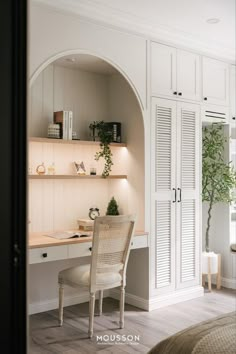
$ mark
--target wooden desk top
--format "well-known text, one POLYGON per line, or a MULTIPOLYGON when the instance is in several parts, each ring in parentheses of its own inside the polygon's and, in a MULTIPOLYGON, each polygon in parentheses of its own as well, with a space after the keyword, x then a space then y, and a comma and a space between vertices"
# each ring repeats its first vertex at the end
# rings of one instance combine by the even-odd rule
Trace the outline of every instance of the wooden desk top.
MULTIPOLYGON (((30 233, 28 242, 29 244, 29 248, 31 249, 35 248, 48 247, 64 245, 73 244, 83 243, 92 241, 92 234, 91 232, 91 236, 75 238, 63 239, 60 240, 50 237, 44 235, 48 232, 38 232, 36 233, 30 233)), ((135 231, 134 236, 137 236, 148 235, 148 233, 143 231, 135 231)))

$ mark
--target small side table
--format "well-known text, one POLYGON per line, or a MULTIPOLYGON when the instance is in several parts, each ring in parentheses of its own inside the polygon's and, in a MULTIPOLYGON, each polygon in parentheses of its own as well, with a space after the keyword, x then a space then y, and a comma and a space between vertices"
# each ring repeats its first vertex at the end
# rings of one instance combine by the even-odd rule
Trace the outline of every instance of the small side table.
POLYGON ((208 261, 208 272, 206 273, 202 273, 202 286, 205 286, 206 277, 207 275, 208 285, 208 290, 210 291, 212 290, 211 283, 211 276, 212 274, 216 274, 216 286, 217 290, 221 289, 221 254, 217 254, 218 261, 217 272, 218 273, 212 273, 211 268, 211 259, 209 256, 208 261))

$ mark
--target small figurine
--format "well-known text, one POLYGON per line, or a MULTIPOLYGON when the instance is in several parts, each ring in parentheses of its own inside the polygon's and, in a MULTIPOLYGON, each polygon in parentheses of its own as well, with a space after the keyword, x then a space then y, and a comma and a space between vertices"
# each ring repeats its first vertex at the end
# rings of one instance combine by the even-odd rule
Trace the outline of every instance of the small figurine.
POLYGON ((80 175, 86 175, 86 171, 83 161, 80 163, 78 163, 74 162, 74 163, 76 170, 77 174, 80 175))
POLYGON ((44 175, 46 171, 43 161, 42 164, 38 165, 36 169, 37 174, 42 175, 44 175))
POLYGON ((55 165, 53 162, 52 165, 51 164, 48 168, 48 174, 51 175, 55 175, 55 165))

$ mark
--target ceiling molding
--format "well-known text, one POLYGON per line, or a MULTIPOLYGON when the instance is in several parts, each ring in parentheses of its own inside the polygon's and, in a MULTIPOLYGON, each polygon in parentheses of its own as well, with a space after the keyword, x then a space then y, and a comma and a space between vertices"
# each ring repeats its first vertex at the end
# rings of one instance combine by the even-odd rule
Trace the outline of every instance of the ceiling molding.
POLYGON ((164 25, 155 23, 149 23, 142 18, 138 17, 133 14, 106 6, 101 4, 95 0, 79 0, 76 4, 74 0, 32 0, 33 4, 43 5, 63 13, 81 17, 99 24, 105 25, 128 32, 148 37, 150 39, 168 43, 175 45, 179 45, 186 48, 220 58, 235 63, 235 48, 226 47, 225 44, 214 41, 205 40, 197 36, 192 35, 181 30, 164 25))

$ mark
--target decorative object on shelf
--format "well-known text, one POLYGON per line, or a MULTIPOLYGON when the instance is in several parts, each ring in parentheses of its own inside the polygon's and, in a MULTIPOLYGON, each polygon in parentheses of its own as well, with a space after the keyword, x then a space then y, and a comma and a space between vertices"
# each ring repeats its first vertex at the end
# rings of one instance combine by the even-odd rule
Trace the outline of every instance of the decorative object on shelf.
POLYGON ((111 132, 112 138, 112 142, 120 143, 121 141, 121 123, 119 122, 108 122, 105 124, 107 124, 111 132))
POLYGON ((106 215, 119 215, 118 205, 114 197, 113 196, 108 204, 107 211, 106 210, 106 215))
POLYGON ((236 172, 232 166, 231 162, 224 162, 224 146, 227 141, 227 139, 224 134, 223 124, 212 124, 212 125, 205 127, 203 133, 202 160, 202 202, 209 202, 208 210, 207 227, 205 237, 205 251, 209 252, 210 249, 209 244, 209 235, 213 204, 221 202, 230 203, 234 200, 233 193, 233 189, 236 188, 236 172))
POLYGON ((49 124, 48 127, 48 138, 60 139, 60 124, 49 124))
POLYGON ((36 168, 36 173, 39 175, 43 175, 47 172, 46 171, 43 161, 42 164, 38 165, 36 168))
POLYGON ((78 137, 77 132, 76 131, 72 131, 72 140, 80 140, 78 137))
POLYGON ((101 175, 105 178, 108 176, 111 171, 111 166, 113 165, 112 158, 112 153, 109 145, 112 141, 112 137, 111 130, 108 124, 107 124, 103 121, 95 121, 89 125, 89 127, 92 131, 94 135, 96 131, 100 140, 100 147, 101 151, 95 153, 95 160, 97 161, 102 157, 104 158, 105 162, 104 169, 101 175))
POLYGON ((96 207, 91 207, 89 210, 89 217, 91 220, 95 220, 96 217, 100 216, 100 213, 98 208, 96 207))
POLYGON ((48 174, 51 175, 55 175, 55 165, 53 162, 48 168, 48 174))
POLYGON ((90 170, 90 175, 96 175, 96 168, 95 167, 91 167, 90 170))
POLYGON ((86 171, 83 161, 80 163, 78 163, 74 162, 75 167, 76 169, 76 173, 79 175, 86 175, 86 171))
POLYGON ((84 231, 93 231, 94 221, 91 219, 78 219, 77 222, 78 222, 78 226, 79 230, 84 231))
POLYGON ((236 252, 236 244, 231 244, 230 248, 232 252, 236 252))

